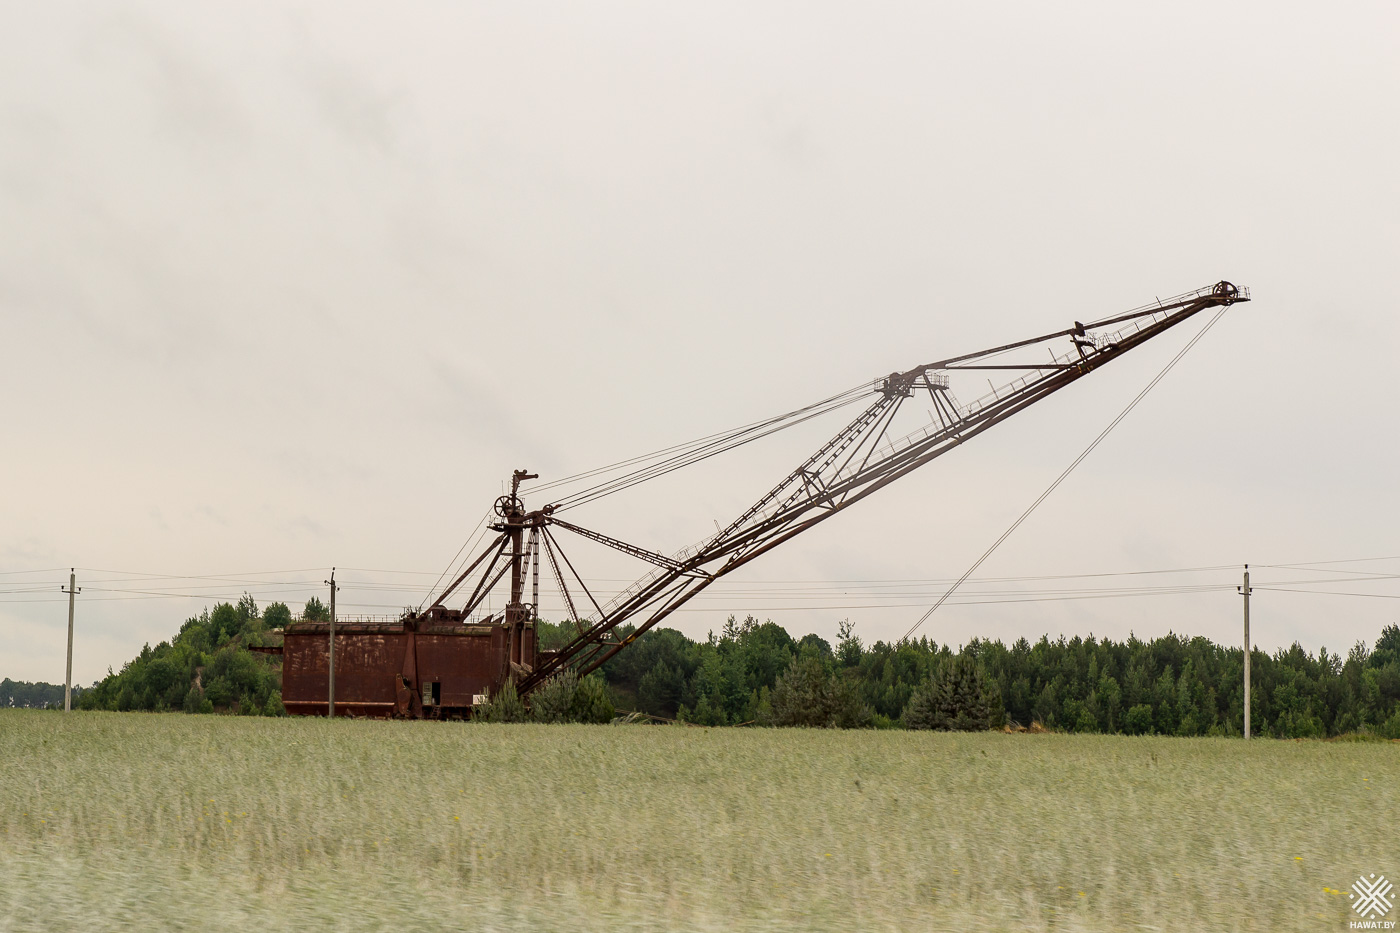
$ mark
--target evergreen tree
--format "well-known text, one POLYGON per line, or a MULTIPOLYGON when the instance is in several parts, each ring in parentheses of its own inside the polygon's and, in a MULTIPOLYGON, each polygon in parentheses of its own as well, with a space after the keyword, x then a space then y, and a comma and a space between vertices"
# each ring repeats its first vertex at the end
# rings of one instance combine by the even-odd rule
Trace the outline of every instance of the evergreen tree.
POLYGON ((591 674, 578 682, 571 707, 571 716, 574 722, 601 724, 611 723, 616 715, 616 710, 607 687, 602 677, 596 674, 591 674))
POLYGON ((527 721, 528 714, 523 702, 519 696, 514 681, 508 681, 498 692, 485 703, 477 706, 473 711, 473 720, 486 723, 515 723, 527 721))
POLYGON ((643 712, 667 718, 675 718, 685 686, 685 678, 680 669, 670 667, 665 660, 661 660, 650 670, 643 675, 638 686, 638 708, 643 712))
POLYGON ((991 712, 981 672, 972 656, 960 655, 940 665, 935 674, 915 690, 904 712, 904 725, 910 729, 931 729, 943 731, 985 731, 991 727, 991 712))
POLYGON ((571 721, 573 708, 579 683, 576 673, 571 669, 566 669, 548 680, 530 695, 530 716, 534 721, 546 723, 558 723, 571 721))
POLYGON ((794 658, 787 672, 778 679, 769 697, 766 725, 829 728, 862 728, 870 725, 873 711, 862 702, 851 681, 844 677, 832 675, 820 658, 810 656, 794 658))

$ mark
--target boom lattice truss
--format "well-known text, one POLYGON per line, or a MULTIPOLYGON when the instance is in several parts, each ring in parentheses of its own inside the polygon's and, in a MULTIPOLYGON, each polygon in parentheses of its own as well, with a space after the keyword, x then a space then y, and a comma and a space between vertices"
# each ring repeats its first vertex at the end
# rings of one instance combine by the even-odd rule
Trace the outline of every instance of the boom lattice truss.
POLYGON ((513 652, 512 672, 523 695, 568 666, 582 675, 592 671, 720 578, 974 437, 1201 312, 1249 300, 1248 290, 1225 281, 1115 316, 1004 345, 932 362, 876 380, 868 389, 873 399, 852 421, 728 525, 700 543, 668 557, 559 518, 558 503, 527 512, 519 497, 520 484, 537 477, 516 470, 510 494, 497 500, 493 539, 427 608, 427 617, 467 619, 507 573, 512 577, 507 608, 486 620, 515 631, 520 623, 533 620, 539 601, 540 555, 542 551, 569 615, 577 625, 577 636, 562 650, 539 652, 537 664, 522 663, 524 654, 513 652), (654 569, 604 606, 595 599, 557 541, 558 529, 600 543, 653 565, 654 569), (966 371, 1011 372, 1011 382, 964 406, 952 394, 953 375, 966 371), (903 404, 916 397, 929 403, 929 421, 911 433, 893 437, 892 426, 903 404), (462 610, 447 609, 446 600, 475 580, 462 610), (635 627, 620 639, 618 627, 630 622, 635 627), (526 577, 532 578, 530 602, 525 599, 526 577))

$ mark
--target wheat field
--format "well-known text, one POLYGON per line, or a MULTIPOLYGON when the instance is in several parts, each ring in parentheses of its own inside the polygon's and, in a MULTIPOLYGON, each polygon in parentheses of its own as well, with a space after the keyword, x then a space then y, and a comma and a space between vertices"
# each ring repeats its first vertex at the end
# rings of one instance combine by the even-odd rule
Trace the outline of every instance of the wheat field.
POLYGON ((0 710, 0 930, 684 930, 1285 930, 1346 929, 1349 887, 1361 872, 1400 873, 1393 804, 1400 796, 1400 746, 1389 744, 983 734, 413 723, 0 710))

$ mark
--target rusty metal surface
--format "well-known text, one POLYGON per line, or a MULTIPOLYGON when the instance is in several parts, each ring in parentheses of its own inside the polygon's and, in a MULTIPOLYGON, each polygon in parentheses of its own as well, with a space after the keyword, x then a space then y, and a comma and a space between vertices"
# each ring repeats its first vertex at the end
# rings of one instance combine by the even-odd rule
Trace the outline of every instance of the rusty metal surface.
POLYGON ((417 640, 417 667, 420 694, 424 684, 439 683, 439 706, 449 709, 465 709, 471 707, 473 695, 490 694, 499 677, 500 666, 491 637, 419 633, 417 640))
MULTIPOLYGON (((401 667, 406 636, 401 625, 398 632, 364 630, 367 626, 346 626, 336 634, 337 715, 371 715, 366 709, 392 711, 395 699, 393 677, 401 667)), ((289 713, 324 715, 328 688, 328 625, 288 627, 285 634, 283 649, 283 704, 289 713)))
MULTIPOLYGON (((503 682, 507 667, 507 633, 503 625, 412 624, 412 622, 337 624, 336 641, 337 716, 377 716, 446 717, 467 715, 475 696, 493 694, 503 682)), ((328 623, 298 623, 286 629, 283 647, 283 705, 293 715, 326 715, 329 627, 328 623)), ((521 647, 528 651, 533 649, 533 625, 522 626, 521 647)))

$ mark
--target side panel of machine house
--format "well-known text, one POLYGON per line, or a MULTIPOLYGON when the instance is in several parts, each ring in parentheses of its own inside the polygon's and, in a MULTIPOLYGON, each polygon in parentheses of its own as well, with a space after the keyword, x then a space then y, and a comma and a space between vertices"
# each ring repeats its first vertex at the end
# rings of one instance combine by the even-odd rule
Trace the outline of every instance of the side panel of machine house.
MULTIPOLYGON (((501 625, 421 624, 352 622, 336 624, 335 715, 373 718, 466 716, 472 707, 501 688, 509 671, 510 633, 501 625)), ((329 695, 328 666, 329 625, 325 623, 297 623, 284 629, 282 699, 288 714, 327 716, 329 695)))

